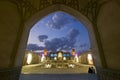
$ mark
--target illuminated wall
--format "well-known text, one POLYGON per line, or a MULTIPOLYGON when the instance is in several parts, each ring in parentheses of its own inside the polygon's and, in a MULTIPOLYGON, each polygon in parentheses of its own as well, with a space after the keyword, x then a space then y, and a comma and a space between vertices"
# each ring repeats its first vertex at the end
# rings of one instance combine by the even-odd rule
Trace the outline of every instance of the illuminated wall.
POLYGON ((83 64, 95 64, 93 62, 93 58, 91 53, 89 52, 84 52, 86 53, 82 53, 79 57, 79 62, 83 64))
POLYGON ((36 64, 38 64, 40 61, 40 56, 32 52, 30 52, 26 51, 25 54, 24 58, 23 65, 36 64))

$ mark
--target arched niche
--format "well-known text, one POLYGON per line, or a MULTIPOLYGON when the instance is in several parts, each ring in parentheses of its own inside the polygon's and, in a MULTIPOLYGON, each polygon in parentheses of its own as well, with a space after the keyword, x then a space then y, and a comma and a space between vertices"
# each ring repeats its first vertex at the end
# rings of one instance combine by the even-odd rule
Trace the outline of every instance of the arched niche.
POLYGON ((16 58, 15 66, 22 66, 22 62, 24 57, 25 48, 26 50, 27 41, 29 34, 30 30, 33 26, 35 24, 41 19, 49 14, 57 11, 61 11, 71 15, 79 20, 87 29, 89 34, 91 45, 91 46, 93 53, 94 62, 96 67, 102 67, 101 59, 99 55, 98 46, 96 41, 94 32, 92 23, 83 15, 79 12, 67 6, 60 4, 56 5, 50 6, 40 11, 33 15, 30 19, 25 22, 25 24, 23 33, 20 44, 18 50, 18 52, 16 58))

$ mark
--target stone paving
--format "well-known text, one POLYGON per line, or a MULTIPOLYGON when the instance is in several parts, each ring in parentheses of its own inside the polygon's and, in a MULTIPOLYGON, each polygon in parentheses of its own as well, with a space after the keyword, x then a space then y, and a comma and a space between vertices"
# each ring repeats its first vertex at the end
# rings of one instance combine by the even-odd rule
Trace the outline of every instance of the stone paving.
POLYGON ((37 65, 32 65, 24 66, 22 69, 22 73, 25 74, 37 74, 35 73, 40 74, 62 74, 67 73, 65 74, 70 74, 73 73, 71 74, 76 73, 88 73, 88 67, 91 65, 82 65, 82 64, 74 68, 42 68, 41 69, 40 64, 35 64, 37 65))
POLYGON ((59 68, 61 69, 55 68, 47 68, 49 69, 44 68, 40 68, 40 64, 36 64, 38 65, 34 65, 24 66, 22 70, 22 74, 20 75, 20 79, 18 80, 97 80, 97 75, 95 74, 89 74, 87 73, 88 69, 89 66, 87 65, 82 65, 76 68, 59 68))

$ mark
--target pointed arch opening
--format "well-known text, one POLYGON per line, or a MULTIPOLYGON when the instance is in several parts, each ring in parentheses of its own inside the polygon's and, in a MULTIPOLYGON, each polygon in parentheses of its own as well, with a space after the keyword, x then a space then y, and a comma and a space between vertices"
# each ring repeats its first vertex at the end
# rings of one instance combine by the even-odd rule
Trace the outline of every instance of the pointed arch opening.
POLYGON ((87 31, 88 31, 88 33, 90 40, 90 44, 91 44, 89 48, 91 48, 92 53, 94 61, 95 66, 98 67, 102 67, 101 61, 99 56, 98 45, 97 45, 95 37, 92 23, 83 15, 79 12, 69 7, 62 5, 57 6, 59 5, 54 5, 52 6, 40 11, 34 15, 25 23, 25 27, 21 41, 18 52, 18 55, 17 56, 15 65, 17 65, 21 66, 23 63, 24 56, 24 52, 26 48, 28 38, 30 31, 34 24, 36 24, 36 23, 47 15, 54 12, 59 11, 66 13, 73 16, 75 18, 85 26, 87 31))

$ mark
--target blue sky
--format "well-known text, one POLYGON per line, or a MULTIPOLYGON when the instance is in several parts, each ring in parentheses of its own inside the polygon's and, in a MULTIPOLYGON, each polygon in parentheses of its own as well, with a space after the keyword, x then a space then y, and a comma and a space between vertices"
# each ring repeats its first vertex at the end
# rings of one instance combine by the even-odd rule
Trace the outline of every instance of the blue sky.
POLYGON ((47 48, 49 52, 50 51, 61 51, 59 50, 66 51, 71 51, 72 48, 76 49, 77 53, 81 53, 80 52, 89 50, 90 46, 90 42, 89 37, 87 30, 83 24, 75 18, 68 14, 60 11, 56 12, 50 14, 46 16, 42 19, 40 20, 31 28, 28 40, 27 47, 26 49, 29 50, 37 51, 41 51, 45 48, 47 48))

